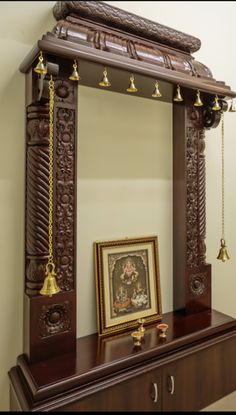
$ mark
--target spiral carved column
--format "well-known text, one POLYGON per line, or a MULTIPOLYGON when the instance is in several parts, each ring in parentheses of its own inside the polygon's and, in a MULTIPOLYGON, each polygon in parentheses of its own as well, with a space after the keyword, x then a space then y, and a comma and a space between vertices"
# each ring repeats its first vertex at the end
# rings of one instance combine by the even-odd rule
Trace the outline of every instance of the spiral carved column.
MULTIPOLYGON (((74 350, 76 342, 76 308, 75 275, 76 251, 75 246, 76 212, 75 197, 76 179, 75 172, 76 164, 75 157, 77 93, 77 85, 66 80, 54 77, 55 81, 54 136, 54 156, 53 167, 54 181, 53 242, 57 279, 61 292, 51 297, 39 295, 45 276, 45 266, 49 255, 48 236, 49 190, 49 111, 47 95, 47 81, 44 81, 43 101, 33 102, 27 106, 26 129, 26 189, 25 254, 25 303, 24 336, 24 352, 30 362, 32 362, 74 350)), ((37 83, 33 73, 33 97, 36 97, 37 83)))

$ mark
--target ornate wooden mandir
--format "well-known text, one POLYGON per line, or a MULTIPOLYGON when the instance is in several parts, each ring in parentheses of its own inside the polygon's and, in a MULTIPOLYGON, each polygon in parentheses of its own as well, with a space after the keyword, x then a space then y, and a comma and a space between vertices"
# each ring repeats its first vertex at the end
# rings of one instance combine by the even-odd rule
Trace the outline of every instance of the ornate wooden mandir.
POLYGON ((11 410, 50 411, 93 410, 199 410, 236 389, 236 320, 211 309, 211 265, 206 263, 205 231, 205 168, 204 143, 205 129, 216 127, 219 123, 222 111, 227 109, 226 99, 236 96, 225 83, 216 81, 208 68, 190 55, 200 48, 201 40, 98 1, 56 2, 53 12, 57 22, 56 26, 39 40, 21 65, 20 70, 26 74, 26 172, 24 346, 23 353, 9 373, 11 410), (155 79, 159 81, 163 101, 172 102, 177 83, 181 86, 184 103, 173 103, 173 244, 174 312, 165 314, 162 320, 170 325, 166 342, 159 342, 155 326, 147 327, 144 344, 139 352, 132 349, 132 339, 128 333, 107 338, 100 338, 95 334, 76 340, 76 150, 77 124, 77 83, 68 80, 74 59, 79 60, 79 71, 82 77, 81 84, 97 87, 104 67, 108 67, 113 91, 125 93, 130 74, 134 73, 139 88, 138 95, 150 98, 155 79), (54 240, 57 280, 62 292, 50 298, 38 295, 43 283, 45 265, 48 253, 48 131, 48 77, 38 76, 32 69, 36 64, 39 51, 43 52, 48 71, 55 78, 54 191, 54 240), (199 109, 193 106, 198 88, 205 106, 199 109), (215 94, 219 96, 222 110, 218 112, 211 110, 215 94))

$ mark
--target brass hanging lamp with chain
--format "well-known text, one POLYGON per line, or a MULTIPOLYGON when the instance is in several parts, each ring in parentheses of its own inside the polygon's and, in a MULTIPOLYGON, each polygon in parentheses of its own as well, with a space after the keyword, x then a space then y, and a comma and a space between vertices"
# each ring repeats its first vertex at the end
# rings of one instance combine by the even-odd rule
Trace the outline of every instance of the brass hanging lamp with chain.
POLYGON ((54 105, 54 83, 51 74, 49 82, 49 213, 48 236, 49 252, 48 261, 46 265, 45 280, 42 288, 39 294, 51 297, 53 295, 61 291, 57 284, 56 278, 55 267, 53 256, 53 127, 54 105))
POLYGON ((225 186, 224 179, 225 179, 224 175, 225 171, 224 164, 224 113, 222 113, 221 126, 221 148, 222 168, 222 190, 221 198, 222 220, 222 234, 221 239, 220 241, 221 245, 217 259, 221 260, 223 262, 230 259, 230 258, 227 251, 225 239, 225 225, 224 218, 225 208, 224 204, 225 192, 225 186))

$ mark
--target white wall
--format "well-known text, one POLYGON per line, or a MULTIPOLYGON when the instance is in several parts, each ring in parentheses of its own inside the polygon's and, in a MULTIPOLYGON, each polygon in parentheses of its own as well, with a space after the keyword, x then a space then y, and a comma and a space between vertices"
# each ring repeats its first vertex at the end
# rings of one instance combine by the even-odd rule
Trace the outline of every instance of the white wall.
MULTIPOLYGON (((0 167, 0 192, 1 196, 0 211, 0 271, 1 279, 0 302, 1 306, 0 321, 1 344, 0 349, 0 410, 7 410, 9 406, 8 392, 9 388, 7 372, 11 366, 15 364, 17 355, 22 352, 22 315, 24 223, 24 76, 18 72, 18 66, 36 40, 53 27, 54 21, 51 12, 54 2, 0 2, 0 51, 1 55, 0 84, 0 96, 1 110, 0 114, 1 136, 0 167)), ((218 80, 224 80, 236 91, 236 62, 233 55, 235 48, 235 24, 236 4, 232 2, 179 2, 150 2, 118 2, 109 3, 163 24, 196 36, 202 40, 202 47, 195 55, 196 59, 203 62, 213 70, 214 77, 218 80)), ((236 285, 234 274, 236 237, 234 214, 236 207, 234 184, 235 177, 234 158, 236 147, 234 136, 236 120, 236 114, 225 114, 226 144, 226 236, 231 260, 224 265, 215 259, 219 249, 220 229, 220 130, 207 132, 207 257, 213 268, 213 306, 220 311, 236 316, 234 292, 236 285)), ((163 302, 168 306, 167 292, 163 294, 163 302)), ((163 245, 161 255, 165 255, 163 245)), ((130 229, 129 234, 137 231, 130 229)), ((146 232, 143 227, 140 233, 146 232)), ((99 238, 101 232, 97 231, 99 238)))
POLYGON ((95 283, 93 257, 93 242, 99 240, 113 240, 125 237, 135 237, 158 234, 159 246, 161 285, 163 312, 172 311, 173 286, 172 281, 172 104, 158 102, 158 101, 85 87, 79 87, 78 155, 78 224, 77 228, 78 240, 77 288, 78 296, 78 337, 95 332, 97 328, 96 319, 95 283))

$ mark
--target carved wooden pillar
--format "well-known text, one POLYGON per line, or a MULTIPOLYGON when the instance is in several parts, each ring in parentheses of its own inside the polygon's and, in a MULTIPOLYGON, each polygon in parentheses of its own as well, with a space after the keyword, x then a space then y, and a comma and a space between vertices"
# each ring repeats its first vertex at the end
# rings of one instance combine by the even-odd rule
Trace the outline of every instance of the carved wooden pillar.
MULTIPOLYGON (((45 276, 45 266, 48 255, 48 214, 49 206, 48 199, 49 185, 48 180, 49 158, 49 112, 48 99, 34 102, 27 106, 26 149, 26 199, 25 266, 25 291, 24 350, 30 362, 39 360, 74 350, 76 341, 76 294, 75 277, 76 255, 75 243, 76 215, 75 199, 76 183, 76 165, 75 158, 77 91, 76 83, 57 78, 55 82, 54 139, 54 210, 53 214, 54 222, 53 232, 54 244, 54 257, 58 283, 62 291, 51 298, 39 295, 45 276)), ((32 98, 35 99, 38 84, 33 73, 32 80, 32 98)), ((47 90, 47 81, 44 82, 47 90)), ((26 94, 29 98, 29 90, 26 94)))
POLYGON ((205 144, 205 138, 203 109, 194 107, 192 102, 188 101, 186 105, 178 104, 174 104, 173 109, 173 124, 174 128, 173 135, 173 175, 174 179, 173 198, 174 230, 173 235, 174 241, 174 309, 183 309, 188 313, 198 312, 205 308, 211 308, 211 265, 206 263, 206 249, 205 245, 206 229, 205 196, 205 158, 204 154, 205 144))

